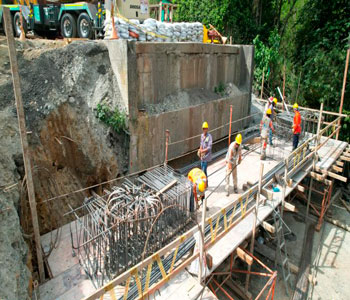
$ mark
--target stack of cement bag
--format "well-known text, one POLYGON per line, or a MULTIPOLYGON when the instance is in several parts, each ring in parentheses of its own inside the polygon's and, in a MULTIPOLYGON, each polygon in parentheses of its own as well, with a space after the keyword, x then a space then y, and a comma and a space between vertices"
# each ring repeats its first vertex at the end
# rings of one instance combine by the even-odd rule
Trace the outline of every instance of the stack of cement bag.
MULTIPOLYGON (((203 26, 200 22, 192 23, 168 23, 160 22, 151 18, 146 19, 141 25, 139 20, 130 20, 127 22, 120 18, 115 18, 115 25, 119 38, 145 42, 145 41, 156 42, 203 42, 203 26)), ((111 37, 111 28, 112 30, 111 22, 105 21, 105 38, 107 39, 111 37)))

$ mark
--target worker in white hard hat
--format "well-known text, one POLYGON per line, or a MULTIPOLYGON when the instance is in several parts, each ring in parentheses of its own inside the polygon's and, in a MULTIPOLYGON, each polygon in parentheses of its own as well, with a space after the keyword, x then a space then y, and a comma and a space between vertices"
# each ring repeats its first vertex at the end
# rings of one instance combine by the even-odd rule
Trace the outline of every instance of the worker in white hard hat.
POLYGON ((192 190, 190 202, 190 212, 194 212, 194 200, 196 204, 196 209, 200 208, 199 207, 199 200, 203 201, 205 196, 205 191, 207 188, 207 177, 204 172, 204 171, 198 168, 194 168, 189 172, 188 177, 192 185, 192 190))
POLYGON ((261 160, 262 160, 266 159, 266 155, 267 141, 268 135, 271 128, 272 132, 275 132, 271 118, 272 111, 270 110, 272 109, 268 109, 262 119, 260 124, 261 138, 261 160))
POLYGON ((200 147, 198 151, 198 154, 201 160, 201 168, 207 177, 208 177, 207 171, 208 163, 211 161, 212 157, 212 137, 210 133, 208 132, 209 128, 208 123, 204 122, 202 125, 203 134, 202 132, 200 143, 200 147))
POLYGON ((241 147, 242 141, 242 135, 238 134, 235 139, 235 141, 231 143, 228 149, 228 151, 226 155, 226 184, 225 188, 226 192, 226 196, 229 196, 230 192, 229 190, 230 186, 230 179, 232 173, 234 193, 238 193, 237 172, 237 166, 241 163, 242 157, 242 149, 241 151, 242 145, 241 147))

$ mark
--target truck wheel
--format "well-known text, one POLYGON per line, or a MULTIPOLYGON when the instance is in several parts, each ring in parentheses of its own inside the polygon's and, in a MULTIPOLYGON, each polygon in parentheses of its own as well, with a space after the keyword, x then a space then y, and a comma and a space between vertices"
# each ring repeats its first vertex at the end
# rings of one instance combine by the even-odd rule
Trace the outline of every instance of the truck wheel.
POLYGON ((81 38, 89 38, 89 40, 92 36, 93 31, 92 28, 91 20, 88 14, 84 12, 79 15, 77 23, 78 31, 78 36, 81 38))
MULTIPOLYGON (((14 36, 19 37, 21 33, 21 19, 20 12, 16 12, 13 18, 13 22, 14 36)), ((26 21, 23 16, 23 29, 26 34, 27 32, 27 25, 26 21)))
POLYGON ((61 33, 64 38, 75 38, 77 35, 76 17, 69 13, 66 13, 62 16, 61 21, 61 33))

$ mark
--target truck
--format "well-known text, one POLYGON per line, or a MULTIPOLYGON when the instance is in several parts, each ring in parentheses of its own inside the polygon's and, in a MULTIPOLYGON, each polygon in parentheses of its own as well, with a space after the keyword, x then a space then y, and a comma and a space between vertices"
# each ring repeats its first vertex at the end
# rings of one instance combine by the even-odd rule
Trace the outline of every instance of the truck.
MULTIPOLYGON (((85 38, 89 39, 96 38, 103 38, 104 34, 104 22, 106 15, 105 3, 100 1, 96 2, 74 2, 74 1, 66 3, 62 0, 58 2, 42 0, 21 0, 20 4, 17 0, 0 0, 0 27, 3 27, 3 7, 9 7, 13 23, 14 35, 19 37, 21 33, 21 12, 23 17, 23 28, 24 32, 33 31, 42 36, 52 37, 61 36, 64 38, 85 38)), ((116 4, 121 14, 127 18, 133 18, 141 20, 149 17, 148 8, 148 0, 117 0, 116 4)))

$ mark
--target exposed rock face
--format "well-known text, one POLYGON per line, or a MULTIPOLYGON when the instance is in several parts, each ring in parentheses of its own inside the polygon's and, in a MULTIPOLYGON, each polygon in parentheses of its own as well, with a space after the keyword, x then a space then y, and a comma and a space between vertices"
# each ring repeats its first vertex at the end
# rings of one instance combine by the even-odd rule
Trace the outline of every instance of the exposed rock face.
MULTIPOLYGON (((60 42, 29 41, 17 45, 21 84, 32 163, 40 229, 44 233, 70 220, 61 216, 67 211, 67 201, 74 207, 80 204, 89 193, 78 193, 66 198, 57 199, 44 204, 39 204, 45 199, 108 180, 127 172, 129 143, 127 134, 118 134, 95 117, 95 111, 97 104, 102 102, 106 103, 112 108, 121 107, 118 84, 111 68, 107 49, 102 42, 76 42, 66 46, 60 42)), ((0 299, 27 299, 30 272, 26 266, 28 249, 21 232, 31 234, 31 225, 29 208, 25 190, 20 191, 24 174, 22 155, 6 41, 2 38, 0 43, 0 217, 0 299), (15 183, 19 183, 8 191, 2 189, 15 183)))

